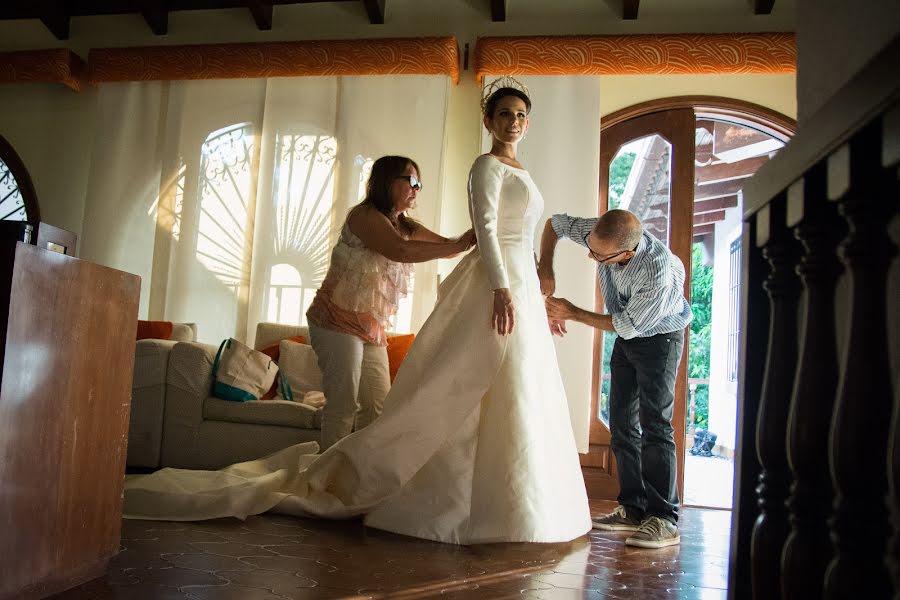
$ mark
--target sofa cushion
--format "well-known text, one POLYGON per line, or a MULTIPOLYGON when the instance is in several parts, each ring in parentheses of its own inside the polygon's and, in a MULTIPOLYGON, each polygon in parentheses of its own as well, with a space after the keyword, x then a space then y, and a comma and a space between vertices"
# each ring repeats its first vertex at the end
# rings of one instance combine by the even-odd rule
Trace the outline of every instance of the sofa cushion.
POLYGON ((393 382, 402 362, 405 358, 415 339, 415 334, 407 334, 388 337, 387 342, 387 350, 389 366, 390 381, 393 382))
POLYGON ((281 340, 280 345, 280 353, 279 366, 283 375, 285 375, 296 400, 300 400, 306 392, 315 391, 323 391, 323 377, 318 365, 317 357, 312 346, 288 340, 281 340))
POLYGON ((197 328, 196 323, 186 323, 174 322, 173 325, 172 336, 168 339, 181 342, 196 341, 197 337, 197 328))
POLYGON ((144 339, 136 341, 135 352, 135 359, 133 375, 133 388, 138 389, 158 385, 164 385, 166 381, 166 374, 169 358, 169 354, 176 342, 168 340, 150 339, 144 339))
POLYGON ((167 340, 171 339, 173 328, 173 323, 169 321, 156 321, 138 320, 136 332, 136 340, 153 339, 167 340))
POLYGON ((258 401, 239 403, 208 397, 204 403, 204 418, 210 420, 262 425, 274 425, 307 429, 315 429, 320 427, 321 421, 320 411, 309 406, 296 402, 276 400, 262 402, 258 401))

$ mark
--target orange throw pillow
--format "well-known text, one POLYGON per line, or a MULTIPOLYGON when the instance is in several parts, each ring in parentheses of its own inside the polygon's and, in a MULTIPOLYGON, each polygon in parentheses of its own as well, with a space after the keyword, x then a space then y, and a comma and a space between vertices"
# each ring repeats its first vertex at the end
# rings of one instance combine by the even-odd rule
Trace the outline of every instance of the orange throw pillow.
POLYGON ((389 364, 390 378, 392 384, 401 364, 413 343, 416 334, 405 334, 407 335, 391 336, 387 338, 387 351, 389 364))
POLYGON ((173 323, 166 321, 149 321, 139 320, 137 325, 136 336, 136 340, 150 339, 170 340, 173 330, 173 323))
MULTIPOLYGON (((265 348, 260 351, 268 356, 277 364, 280 357, 280 341, 272 345, 265 348)), ((278 390, 278 378, 277 376, 269 390, 259 399, 261 400, 269 400, 275 398, 278 390)), ((306 344, 306 339, 302 336, 294 336, 287 339, 290 341, 306 344)))

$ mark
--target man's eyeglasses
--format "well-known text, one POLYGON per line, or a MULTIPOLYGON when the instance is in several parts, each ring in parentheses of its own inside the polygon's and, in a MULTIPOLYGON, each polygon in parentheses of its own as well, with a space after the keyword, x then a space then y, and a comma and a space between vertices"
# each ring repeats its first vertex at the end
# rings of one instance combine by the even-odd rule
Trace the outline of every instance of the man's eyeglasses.
POLYGON ((403 175, 395 177, 398 179, 406 179, 411 187, 417 191, 421 191, 423 185, 421 181, 417 177, 413 175, 403 175))
POLYGON ((628 251, 629 250, 622 250, 613 254, 604 257, 595 253, 589 244, 588 240, 590 235, 590 230, 583 238, 584 245, 587 247, 593 259, 594 259, 600 263, 603 263, 616 257, 628 251))

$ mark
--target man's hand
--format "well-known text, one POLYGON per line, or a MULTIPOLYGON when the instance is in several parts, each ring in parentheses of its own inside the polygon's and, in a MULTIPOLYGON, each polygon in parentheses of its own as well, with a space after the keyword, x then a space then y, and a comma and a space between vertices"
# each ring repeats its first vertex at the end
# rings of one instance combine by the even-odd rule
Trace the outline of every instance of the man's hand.
POLYGON ((574 320, 579 310, 576 306, 566 299, 562 298, 556 298, 551 296, 546 298, 546 310, 549 319, 559 321, 574 320))
POLYGON ((555 291, 555 275, 552 266, 549 266, 542 263, 538 263, 537 272, 540 284, 540 288, 542 293, 545 297, 552 296, 555 291))
POLYGON ((551 334, 556 336, 563 337, 567 332, 566 326, 566 322, 561 320, 551 319, 548 318, 548 322, 551 334))

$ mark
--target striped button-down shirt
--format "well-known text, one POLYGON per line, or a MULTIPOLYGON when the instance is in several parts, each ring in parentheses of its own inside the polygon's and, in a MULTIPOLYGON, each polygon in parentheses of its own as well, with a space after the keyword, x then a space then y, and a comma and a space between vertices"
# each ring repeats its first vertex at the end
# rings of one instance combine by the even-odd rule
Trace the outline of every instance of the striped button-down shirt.
MULTIPOLYGON (((626 339, 645 337, 682 330, 689 324, 693 316, 691 308, 683 293, 685 271, 682 262, 660 241, 645 230, 634 256, 627 264, 598 264, 597 271, 600 288, 617 334, 626 339)), ((597 222, 597 218, 578 218, 560 214, 552 216, 551 224, 557 236, 561 239, 566 238, 586 247, 585 238, 597 222)))

